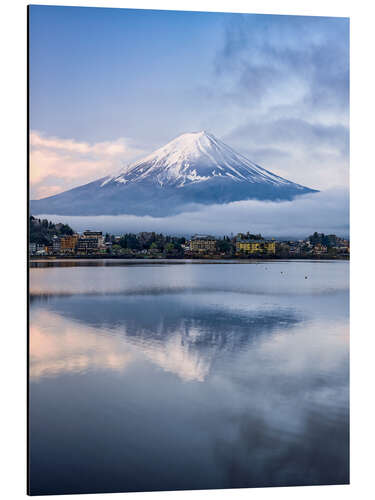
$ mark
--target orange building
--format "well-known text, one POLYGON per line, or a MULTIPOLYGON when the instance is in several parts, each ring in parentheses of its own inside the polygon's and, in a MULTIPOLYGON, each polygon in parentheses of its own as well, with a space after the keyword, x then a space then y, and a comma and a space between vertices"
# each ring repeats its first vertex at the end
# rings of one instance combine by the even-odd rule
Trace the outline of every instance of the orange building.
POLYGON ((74 235, 65 236, 61 237, 60 242, 60 249, 61 253, 74 253, 76 248, 77 243, 79 238, 79 234, 72 234, 74 235))

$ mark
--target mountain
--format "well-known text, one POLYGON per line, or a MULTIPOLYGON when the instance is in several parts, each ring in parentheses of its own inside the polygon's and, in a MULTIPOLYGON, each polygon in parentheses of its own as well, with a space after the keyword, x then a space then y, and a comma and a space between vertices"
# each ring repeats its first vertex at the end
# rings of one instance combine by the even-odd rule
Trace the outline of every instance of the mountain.
POLYGON ((131 214, 140 215, 167 216, 185 211, 197 204, 220 204, 251 199, 280 201, 292 199, 296 196, 316 191, 273 174, 252 162, 207 132, 200 132, 183 134, 149 155, 125 168, 118 175, 105 177, 90 183, 50 197, 30 201, 30 209, 33 214, 85 215, 131 214))

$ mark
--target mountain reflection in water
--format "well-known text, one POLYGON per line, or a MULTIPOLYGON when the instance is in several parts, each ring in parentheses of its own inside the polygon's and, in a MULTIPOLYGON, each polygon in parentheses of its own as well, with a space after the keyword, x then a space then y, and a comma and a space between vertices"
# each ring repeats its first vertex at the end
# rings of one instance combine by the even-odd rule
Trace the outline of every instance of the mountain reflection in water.
POLYGON ((91 369, 122 369, 136 355, 143 356, 165 370, 174 373, 185 380, 205 380, 216 357, 229 357, 246 348, 262 335, 271 335, 273 331, 288 329, 298 321, 293 310, 279 308, 275 310, 265 307, 244 312, 240 311, 235 314, 230 310, 220 310, 216 307, 202 307, 194 308, 190 297, 182 301, 175 300, 171 308, 174 297, 162 296, 123 297, 117 296, 91 296, 49 298, 47 308, 33 311, 31 325, 30 370, 31 377, 46 376, 67 371, 80 372, 91 369))
POLYGON ((316 273, 308 285, 299 275, 313 272, 309 264, 287 264, 288 277, 280 278, 280 263, 270 270, 271 278, 258 265, 226 266, 219 277, 213 266, 157 266, 148 272, 138 266, 123 268, 85 268, 37 269, 31 271, 30 360, 30 477, 32 494, 75 493, 347 483, 349 479, 348 316, 347 266, 326 263, 315 267, 316 273), (79 284, 84 274, 89 279, 79 284))

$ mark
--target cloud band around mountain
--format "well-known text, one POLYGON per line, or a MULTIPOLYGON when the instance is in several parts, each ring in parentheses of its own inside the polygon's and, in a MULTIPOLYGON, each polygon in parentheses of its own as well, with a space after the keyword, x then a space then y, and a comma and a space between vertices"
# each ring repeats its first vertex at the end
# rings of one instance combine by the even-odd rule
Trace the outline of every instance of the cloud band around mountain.
POLYGON ((181 234, 190 235, 196 233, 207 233, 219 235, 248 231, 262 234, 269 237, 299 237, 303 238, 315 231, 347 236, 349 232, 349 192, 345 189, 333 189, 322 192, 302 196, 292 201, 276 202, 267 202, 254 200, 235 202, 230 204, 205 206, 198 205, 181 214, 168 217, 137 216, 131 215, 105 216, 74 216, 46 215, 45 217, 55 222, 62 221, 71 225, 75 230, 80 231, 90 228, 120 234, 128 232, 153 231, 174 234, 181 234))

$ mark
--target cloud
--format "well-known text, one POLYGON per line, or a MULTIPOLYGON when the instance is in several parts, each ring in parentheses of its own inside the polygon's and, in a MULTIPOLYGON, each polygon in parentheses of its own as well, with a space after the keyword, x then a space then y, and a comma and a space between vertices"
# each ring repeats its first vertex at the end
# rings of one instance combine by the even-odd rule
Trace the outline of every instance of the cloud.
POLYGON ((129 162, 142 155, 144 151, 127 138, 121 138, 111 141, 92 143, 75 141, 74 139, 64 139, 56 137, 48 137, 37 131, 30 131, 30 177, 31 199, 36 199, 52 195, 105 176, 121 168, 123 164, 129 162))
POLYGON ((291 103, 299 100, 306 105, 339 109, 348 107, 349 76, 349 19, 290 16, 253 15, 233 16, 226 27, 223 45, 218 51, 215 62, 215 70, 217 75, 227 82, 228 95, 259 103, 259 99, 278 105, 287 102, 291 103))
POLYGON ((327 125, 311 123, 305 120, 294 118, 285 118, 266 122, 256 123, 250 123, 241 126, 234 130, 229 136, 231 138, 248 138, 253 145, 266 144, 268 141, 277 146, 288 145, 292 144, 296 147, 307 144, 311 147, 323 147, 327 150, 337 151, 343 155, 347 155, 349 147, 349 133, 347 128, 341 125, 327 125))
POLYGON ((69 373, 82 373, 92 370, 123 372, 133 360, 132 355, 127 348, 114 337, 98 335, 96 329, 87 325, 83 327, 77 322, 71 321, 54 312, 39 310, 33 314, 30 327, 30 379, 38 379, 48 376, 56 376, 69 373), (48 328, 51 324, 55 325, 53 329, 48 328))
POLYGON ((153 231, 174 234, 183 234, 189 236, 195 233, 209 233, 219 235, 249 231, 255 233, 260 233, 268 237, 306 237, 316 231, 346 236, 349 232, 349 195, 347 190, 341 189, 334 189, 323 192, 302 196, 292 201, 276 202, 267 202, 254 200, 237 202, 224 205, 201 206, 197 205, 194 210, 170 217, 159 218, 148 216, 141 217, 128 215, 110 216, 74 216, 40 215, 56 222, 60 221, 70 224, 75 230, 80 231, 88 228, 107 231, 117 234, 128 232, 153 231))
POLYGON ((216 54, 213 71, 215 84, 205 93, 200 90, 212 107, 226 110, 226 128, 221 135, 224 140, 260 165, 294 181, 320 190, 337 187, 348 187, 349 145, 349 19, 291 16, 254 15, 230 16, 225 27, 223 41, 216 54))
POLYGON ((348 186, 349 180, 349 129, 341 124, 333 124, 329 125, 309 122, 303 119, 289 117, 273 119, 260 119, 246 123, 232 130, 225 139, 229 143, 242 150, 245 154, 264 167, 296 182, 321 190, 336 187, 348 186), (245 142, 247 147, 242 147, 245 142))

